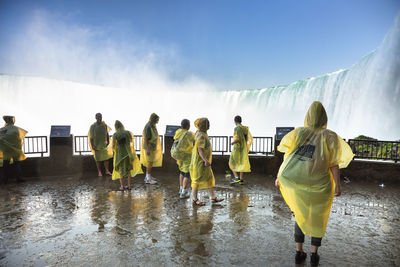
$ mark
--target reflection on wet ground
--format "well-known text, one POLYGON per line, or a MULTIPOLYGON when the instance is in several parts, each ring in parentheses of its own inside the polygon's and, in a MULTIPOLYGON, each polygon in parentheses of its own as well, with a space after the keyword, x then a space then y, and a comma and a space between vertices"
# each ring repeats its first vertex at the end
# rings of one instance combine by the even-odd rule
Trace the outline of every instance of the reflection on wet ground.
MULTIPOLYGON (((108 177, 99 178, 95 177, 58 177, 31 180, 19 186, 15 184, 4 186, 0 189, 0 266, 75 266, 79 265, 92 266, 197 266, 201 265, 224 266, 294 266, 293 218, 278 190, 273 187, 273 178, 254 174, 248 176, 246 185, 231 187, 223 176, 217 176, 217 194, 227 199, 220 205, 211 205, 204 192, 201 196, 209 205, 202 207, 193 207, 190 199, 182 200, 178 198, 178 179, 174 174, 160 174, 156 176, 161 183, 157 185, 144 185, 141 175, 134 179, 133 189, 130 193, 115 191, 120 185, 108 177)), ((377 184, 353 183, 343 184, 343 195, 335 199, 323 244, 320 249, 321 265, 328 266, 352 265, 357 266, 389 266, 400 265, 400 184, 382 187, 377 184)), ((306 251, 310 251, 309 237, 305 245, 306 251)))

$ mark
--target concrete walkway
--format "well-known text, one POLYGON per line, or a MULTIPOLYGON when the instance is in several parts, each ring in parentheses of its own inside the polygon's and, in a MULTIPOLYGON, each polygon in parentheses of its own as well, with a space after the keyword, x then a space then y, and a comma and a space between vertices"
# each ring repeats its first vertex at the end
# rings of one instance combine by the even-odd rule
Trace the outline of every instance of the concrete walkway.
MULTIPOLYGON (((159 185, 144 185, 142 174, 133 180, 133 189, 130 193, 116 191, 119 186, 118 181, 110 181, 110 177, 55 177, 43 179, 32 179, 22 184, 1 185, 0 194, 0 266, 219 266, 294 266, 295 245, 293 238, 294 220, 278 189, 273 187, 274 178, 254 174, 248 175, 245 185, 232 187, 224 176, 216 176, 217 195, 226 199, 221 205, 211 205, 204 191, 200 198, 208 203, 203 207, 193 207, 190 199, 182 200, 178 198, 178 177, 172 174, 154 173, 159 185)), ((400 184, 381 186, 369 183, 342 183, 343 195, 334 200, 326 235, 319 250, 321 266, 400 266, 400 184)), ((305 251, 310 252, 310 238, 306 238, 305 251)), ((309 256, 305 266, 309 266, 309 256)))

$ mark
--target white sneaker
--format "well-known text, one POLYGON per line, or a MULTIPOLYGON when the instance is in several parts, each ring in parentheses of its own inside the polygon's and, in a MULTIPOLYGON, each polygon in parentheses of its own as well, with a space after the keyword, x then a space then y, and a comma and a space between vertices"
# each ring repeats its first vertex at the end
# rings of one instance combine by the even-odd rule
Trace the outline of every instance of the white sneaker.
POLYGON ((152 185, 157 183, 158 182, 154 180, 150 177, 146 179, 145 180, 146 185, 147 184, 151 184, 152 185))
POLYGON ((191 197, 190 196, 189 190, 183 190, 180 195, 180 199, 183 199, 191 197))

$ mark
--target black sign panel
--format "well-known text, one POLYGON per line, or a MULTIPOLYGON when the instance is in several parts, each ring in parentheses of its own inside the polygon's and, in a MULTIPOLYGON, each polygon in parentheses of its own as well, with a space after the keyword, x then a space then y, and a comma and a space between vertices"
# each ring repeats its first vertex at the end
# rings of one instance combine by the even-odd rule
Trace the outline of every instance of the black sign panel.
POLYGON ((53 125, 52 124, 51 129, 50 137, 70 137, 70 132, 71 126, 67 125, 53 125))
POLYGON ((176 131, 181 128, 181 126, 171 125, 167 125, 166 128, 165 136, 169 136, 172 137, 174 136, 176 131))
POLYGON ((276 127, 276 140, 282 140, 283 137, 288 133, 293 130, 294 130, 294 127, 276 127))

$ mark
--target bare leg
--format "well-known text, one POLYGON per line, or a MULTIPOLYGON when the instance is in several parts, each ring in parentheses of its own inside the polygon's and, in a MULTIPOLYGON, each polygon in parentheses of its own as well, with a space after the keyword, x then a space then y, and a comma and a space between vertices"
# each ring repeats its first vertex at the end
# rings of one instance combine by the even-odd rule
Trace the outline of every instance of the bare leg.
POLYGON ((101 177, 102 176, 101 167, 101 162, 96 162, 96 164, 98 172, 98 176, 101 177))
POLYGON ((121 184, 120 190, 124 190, 124 179, 122 176, 120 179, 120 186, 121 184))
POLYGON ((109 161, 107 160, 105 161, 104 162, 104 163, 106 175, 112 175, 109 169, 109 161))
POLYGON ((312 249, 311 253, 312 252, 313 253, 317 253, 318 250, 318 246, 314 246, 313 244, 312 249))
POLYGON ((194 201, 198 200, 198 189, 192 189, 192 197, 194 201))
POLYGON ((188 185, 189 179, 185 177, 184 176, 183 181, 182 188, 185 189, 187 188, 187 183, 188 185))
POLYGON ((183 186, 183 180, 184 178, 182 174, 180 174, 179 177, 180 184, 180 188, 186 188, 184 187, 183 186))
POLYGON ((233 170, 232 171, 234 175, 234 178, 237 178, 238 177, 238 173, 233 170))
POLYGON ((296 251, 300 251, 303 252, 303 243, 296 243, 296 251))
POLYGON ((210 188, 208 189, 210 197, 212 198, 210 199, 215 199, 216 198, 213 186, 212 188, 210 188))
POLYGON ((241 172, 240 173, 240 179, 243 180, 243 174, 245 173, 241 172))
POLYGON ((128 180, 128 188, 130 191, 131 187, 131 178, 129 175, 128 180))
POLYGON ((147 167, 146 170, 146 174, 151 175, 152 163, 149 162, 147 167))

